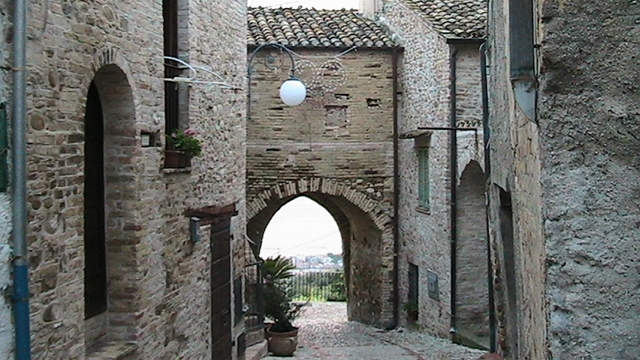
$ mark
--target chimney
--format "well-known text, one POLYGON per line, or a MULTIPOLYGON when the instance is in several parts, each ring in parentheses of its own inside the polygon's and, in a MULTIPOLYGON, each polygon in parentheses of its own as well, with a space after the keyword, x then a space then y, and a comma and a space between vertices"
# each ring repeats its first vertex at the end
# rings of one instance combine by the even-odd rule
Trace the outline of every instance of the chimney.
POLYGON ((360 0, 360 5, 359 9, 363 16, 370 19, 374 19, 376 15, 382 11, 382 4, 383 6, 382 0, 360 0))

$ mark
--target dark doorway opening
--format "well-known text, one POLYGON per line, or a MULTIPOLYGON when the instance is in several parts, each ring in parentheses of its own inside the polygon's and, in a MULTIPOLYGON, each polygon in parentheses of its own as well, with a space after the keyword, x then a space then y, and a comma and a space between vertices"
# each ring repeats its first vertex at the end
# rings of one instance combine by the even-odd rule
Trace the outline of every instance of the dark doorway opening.
POLYGON ((105 230, 104 141, 104 125, 102 107, 99 94, 96 85, 92 82, 88 92, 85 116, 85 141, 84 150, 85 154, 84 189, 84 237, 85 257, 84 280, 85 320, 107 311, 107 276, 105 230))
POLYGON ((508 342, 510 346, 507 350, 507 355, 514 360, 518 359, 518 336, 517 301, 516 258, 516 253, 514 239, 512 201, 510 192, 500 189, 500 206, 499 210, 500 234, 502 240, 503 252, 504 256, 502 260, 505 268, 506 296, 507 305, 506 308, 506 323, 508 342))

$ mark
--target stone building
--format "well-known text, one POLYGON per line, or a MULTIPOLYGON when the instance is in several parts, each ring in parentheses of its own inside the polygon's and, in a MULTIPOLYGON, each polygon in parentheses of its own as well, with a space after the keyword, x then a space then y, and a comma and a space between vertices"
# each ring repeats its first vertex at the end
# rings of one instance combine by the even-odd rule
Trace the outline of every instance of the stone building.
POLYGON ((401 88, 397 91, 402 110, 399 115, 398 126, 399 139, 398 148, 398 214, 400 305, 407 310, 402 322, 415 322, 421 329, 444 337, 452 333, 455 341, 488 347, 489 319, 484 188, 485 188, 480 67, 480 46, 484 41, 486 21, 486 4, 480 0, 450 1, 406 0, 391 2, 363 1, 362 5, 365 15, 372 17, 392 31, 404 49, 401 76, 401 88))
POLYGON ((399 109, 393 95, 397 85, 400 51, 383 28, 352 10, 320 10, 300 8, 249 8, 249 55, 259 44, 276 43, 287 47, 291 53, 272 46, 263 47, 252 62, 250 106, 247 129, 247 233, 259 248, 265 228, 278 209, 297 196, 308 196, 329 211, 336 221, 341 232, 348 296, 348 314, 350 319, 380 326, 394 326, 394 118, 399 109), (277 94, 281 83, 288 78, 292 64, 290 54, 295 62, 296 74, 308 87, 308 97, 300 106, 284 107, 277 94))
MULTIPOLYGON (((201 359, 236 359, 243 352, 242 283, 245 225, 244 181, 246 4, 236 0, 214 2, 199 0, 113 2, 57 1, 29 2, 27 119, 28 127, 28 242, 30 278, 31 346, 33 359, 201 359), (194 128, 203 147, 202 155, 192 159, 190 167, 170 169, 163 167, 165 132, 194 128), (163 59, 163 53, 198 67, 197 82, 165 82, 164 76, 190 78, 193 72, 182 68, 181 63, 163 59)), ((5 287, 7 258, 5 249, 7 240, 6 193, 0 194, 0 261, 0 286, 5 287)), ((8 353, 4 345, 12 342, 6 330, 4 299, 0 299, 0 357, 8 353)), ((0 102, 8 98, 4 41, 0 53, 0 102)), ((7 21, 4 10, 0 12, 2 39, 6 39, 7 21)))
POLYGON ((490 155, 489 216, 498 349, 508 359, 636 359, 640 350, 640 311, 638 239, 640 219, 638 177, 640 111, 638 88, 640 69, 637 19, 640 9, 638 2, 616 1, 587 2, 495 0, 491 2, 488 46, 490 155))

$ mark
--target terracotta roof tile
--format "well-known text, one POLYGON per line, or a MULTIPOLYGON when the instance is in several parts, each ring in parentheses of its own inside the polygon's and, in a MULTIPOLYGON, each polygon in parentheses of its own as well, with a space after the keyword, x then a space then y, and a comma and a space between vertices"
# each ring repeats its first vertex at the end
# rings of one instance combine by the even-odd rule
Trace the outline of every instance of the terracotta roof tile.
POLYGON ((335 47, 340 48, 356 46, 377 48, 392 47, 396 45, 383 27, 357 13, 357 10, 317 10, 313 8, 279 8, 249 7, 248 12, 248 45, 260 45, 266 43, 277 43, 290 47, 335 47))
POLYGON ((405 0, 407 4, 421 12, 425 17, 434 27, 439 32, 444 36, 450 38, 484 38, 486 33, 487 13, 487 0, 405 0))

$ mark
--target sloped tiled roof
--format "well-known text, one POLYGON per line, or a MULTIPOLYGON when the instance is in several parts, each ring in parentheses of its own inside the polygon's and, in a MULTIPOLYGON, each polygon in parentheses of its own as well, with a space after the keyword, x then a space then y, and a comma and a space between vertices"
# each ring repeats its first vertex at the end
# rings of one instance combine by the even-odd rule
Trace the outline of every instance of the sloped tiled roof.
POLYGON ((392 47, 396 45, 383 27, 357 13, 357 10, 319 10, 311 8, 278 8, 252 7, 248 10, 248 44, 254 46, 266 43, 277 43, 291 47, 332 48, 342 48, 355 46, 376 48, 392 47))
POLYGON ((487 14, 487 0, 404 0, 413 8, 421 12, 426 19, 432 24, 434 28, 444 36, 448 38, 461 38, 466 39, 481 38, 485 37, 486 32, 487 14))

